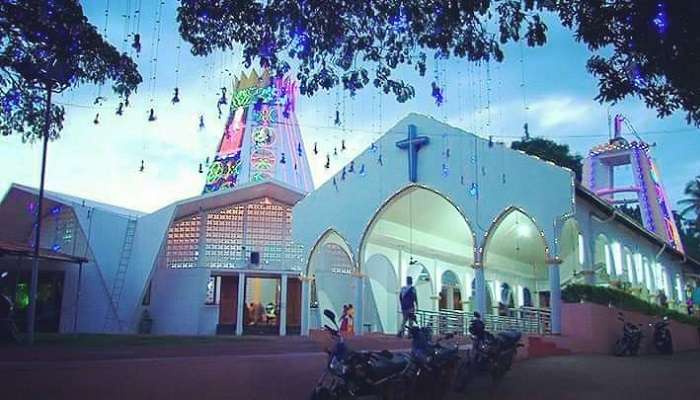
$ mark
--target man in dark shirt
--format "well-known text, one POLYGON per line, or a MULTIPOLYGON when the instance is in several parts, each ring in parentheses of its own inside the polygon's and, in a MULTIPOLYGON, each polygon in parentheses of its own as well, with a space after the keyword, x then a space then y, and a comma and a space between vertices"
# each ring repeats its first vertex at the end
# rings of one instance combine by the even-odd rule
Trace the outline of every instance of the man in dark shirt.
POLYGON ((408 276, 406 279, 406 286, 402 287, 399 296, 402 314, 402 322, 397 336, 402 337, 407 323, 415 314, 417 306, 417 295, 415 287, 413 285, 412 277, 408 276))

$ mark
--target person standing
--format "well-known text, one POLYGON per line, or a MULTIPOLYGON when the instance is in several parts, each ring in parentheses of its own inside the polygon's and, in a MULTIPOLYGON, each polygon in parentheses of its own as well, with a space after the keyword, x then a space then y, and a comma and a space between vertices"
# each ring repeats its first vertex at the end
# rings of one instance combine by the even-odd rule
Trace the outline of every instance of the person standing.
POLYGON ((402 322, 397 336, 402 337, 407 323, 412 319, 415 314, 417 306, 417 295, 415 287, 413 285, 413 281, 411 276, 406 277, 406 286, 402 287, 399 296, 399 301, 401 306, 402 316, 402 322))
POLYGON ((341 336, 346 336, 346 335, 348 331, 349 320, 348 311, 348 305, 344 304, 340 320, 339 332, 341 336))

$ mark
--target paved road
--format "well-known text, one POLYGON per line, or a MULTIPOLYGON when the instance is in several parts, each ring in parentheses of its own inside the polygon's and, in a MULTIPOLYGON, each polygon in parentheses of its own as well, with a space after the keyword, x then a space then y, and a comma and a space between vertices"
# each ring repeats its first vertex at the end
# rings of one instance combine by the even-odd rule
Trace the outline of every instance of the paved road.
MULTIPOLYGON (((9 362, 0 361, 0 389, 3 399, 165 399, 169 400, 190 399, 305 399, 324 364, 325 354, 318 352, 300 353, 254 354, 242 355, 209 355, 177 357, 100 360, 9 362)), ((677 354, 673 356, 648 356, 636 358, 617 358, 605 356, 574 356, 537 359, 516 363, 510 374, 496 387, 487 379, 476 380, 466 396, 452 396, 450 400, 463 399, 535 400, 540 399, 616 399, 694 399, 693 393, 700 393, 700 352, 677 354)))

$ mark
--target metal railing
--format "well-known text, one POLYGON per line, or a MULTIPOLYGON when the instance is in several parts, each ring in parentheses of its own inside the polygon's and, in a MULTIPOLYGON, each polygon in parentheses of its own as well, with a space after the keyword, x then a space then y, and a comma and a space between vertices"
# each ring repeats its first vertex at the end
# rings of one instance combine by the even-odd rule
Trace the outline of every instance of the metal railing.
MULTIPOLYGON (((494 309, 495 314, 481 315, 487 330, 494 332, 509 330, 517 330, 523 333, 545 335, 551 334, 551 311, 547 309, 542 309, 530 307, 521 307, 508 309, 500 313, 506 315, 498 315, 498 310, 494 309)), ((430 327, 436 335, 450 332, 459 335, 467 335, 469 323, 473 317, 473 313, 467 311, 440 309, 439 311, 425 310, 416 310, 416 320, 421 326, 430 327)))

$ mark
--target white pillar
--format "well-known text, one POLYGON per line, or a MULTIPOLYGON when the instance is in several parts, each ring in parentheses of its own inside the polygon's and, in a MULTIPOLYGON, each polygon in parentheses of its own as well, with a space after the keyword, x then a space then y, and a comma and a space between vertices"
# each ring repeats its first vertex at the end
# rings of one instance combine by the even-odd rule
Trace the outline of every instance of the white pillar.
POLYGON ((447 295, 446 302, 446 307, 451 310, 455 309, 454 304, 454 287, 450 286, 448 286, 446 292, 446 297, 447 295))
POLYGON ((561 334, 561 287, 559 265, 562 262, 557 257, 548 261, 549 269, 550 291, 551 324, 551 328, 552 334, 561 334))
POLYGON ((239 336, 243 335, 243 330, 244 318, 243 320, 245 297, 245 273, 240 272, 238 276, 237 306, 236 323, 235 334, 239 336))
POLYGON ((309 325, 310 303, 310 281, 306 277, 302 277, 301 286, 302 284, 301 303, 301 330, 300 334, 303 336, 308 336, 309 332, 309 325))
POLYGON ((483 266, 477 265, 475 268, 475 301, 476 309, 480 314, 485 315, 487 310, 486 309, 487 305, 486 298, 486 287, 485 272, 483 266))
POLYGON ((279 324, 279 336, 286 336, 287 314, 287 292, 288 274, 282 274, 281 277, 280 303, 279 324))
POLYGON ((354 306, 355 310, 354 324, 356 334, 361 335, 363 334, 363 322, 364 284, 364 277, 359 273, 355 276, 356 283, 355 302, 354 306))

